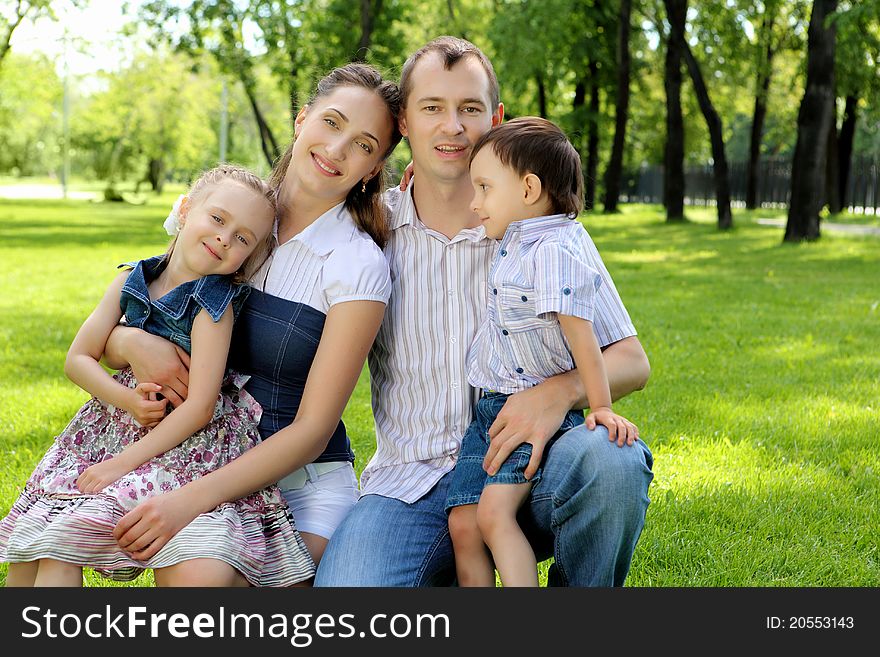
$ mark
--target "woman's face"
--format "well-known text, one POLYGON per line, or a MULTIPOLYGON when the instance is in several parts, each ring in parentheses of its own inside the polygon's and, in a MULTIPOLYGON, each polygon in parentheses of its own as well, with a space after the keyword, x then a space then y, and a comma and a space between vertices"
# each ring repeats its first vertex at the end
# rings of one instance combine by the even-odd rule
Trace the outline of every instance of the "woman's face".
POLYGON ((291 184, 298 195, 305 194, 327 201, 341 202, 353 187, 358 186, 379 172, 392 135, 392 118, 383 100, 372 91, 360 87, 344 86, 302 108, 295 121, 295 140, 291 161, 286 172, 284 186, 291 190, 291 184))

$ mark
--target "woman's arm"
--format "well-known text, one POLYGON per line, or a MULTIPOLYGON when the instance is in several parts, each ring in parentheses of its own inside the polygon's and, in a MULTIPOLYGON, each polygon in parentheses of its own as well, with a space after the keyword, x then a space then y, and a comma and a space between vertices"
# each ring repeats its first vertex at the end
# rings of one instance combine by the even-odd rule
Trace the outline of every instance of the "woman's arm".
POLYGON ((189 395, 184 402, 158 423, 156 427, 142 439, 130 445, 111 459, 90 467, 77 479, 77 486, 83 492, 97 492, 152 458, 167 451, 181 443, 211 420, 224 375, 233 324, 233 311, 230 306, 216 324, 205 309, 199 312, 194 321, 191 334, 192 348, 189 395))
POLYGON ((188 395, 188 369, 190 362, 189 355, 181 348, 168 340, 148 333, 138 328, 117 325, 112 331, 104 347, 103 362, 112 369, 121 369, 130 366, 138 382, 152 382, 162 387, 158 390, 174 407, 179 406, 188 395))
POLYGON ((372 301, 351 301, 334 305, 328 313, 319 346, 310 370, 299 409, 292 423, 227 465, 172 492, 147 500, 121 519, 114 532, 118 545, 138 559, 150 559, 175 534, 201 513, 209 511, 223 502, 236 499, 276 482, 285 475, 311 462, 321 454, 335 429, 362 370, 368 352, 381 323, 386 305, 372 301))

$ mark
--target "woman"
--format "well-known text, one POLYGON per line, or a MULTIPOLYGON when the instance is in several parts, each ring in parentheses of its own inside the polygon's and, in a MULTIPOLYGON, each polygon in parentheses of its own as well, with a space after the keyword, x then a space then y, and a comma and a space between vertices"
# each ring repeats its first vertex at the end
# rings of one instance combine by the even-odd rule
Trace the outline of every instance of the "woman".
MULTIPOLYGON (((252 378, 246 387, 262 405, 262 443, 228 465, 176 491, 151 499, 121 519, 115 533, 121 547, 138 559, 149 558, 199 514, 279 480, 313 560, 319 562, 331 534, 358 496, 352 456, 340 417, 353 390, 382 319, 390 290, 390 273, 381 248, 388 234, 381 197, 383 164, 401 138, 396 122, 400 101, 398 88, 366 64, 352 64, 334 70, 320 82, 313 98, 296 116, 294 140, 274 169, 270 181, 278 192, 277 242, 271 258, 250 281, 255 288, 237 325, 229 364, 252 378)), ((162 389, 174 402, 185 389, 185 368, 173 346, 136 330, 118 328, 107 347, 108 363, 117 366, 130 363, 138 380, 161 382, 177 377, 177 382, 162 389)), ((165 570, 157 580, 159 586, 230 586, 246 584, 239 572, 214 559, 194 559, 165 570)))

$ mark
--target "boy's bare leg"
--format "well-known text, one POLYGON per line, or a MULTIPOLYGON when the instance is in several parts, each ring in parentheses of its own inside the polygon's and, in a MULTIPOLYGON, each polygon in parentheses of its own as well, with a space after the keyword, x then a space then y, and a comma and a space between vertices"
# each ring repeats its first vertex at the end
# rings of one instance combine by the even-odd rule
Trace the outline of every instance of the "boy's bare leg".
POLYGON ((41 559, 38 563, 38 568, 34 584, 35 587, 82 587, 82 567, 74 564, 52 559, 41 559))
POLYGON ((456 571, 459 587, 495 587, 495 573, 490 554, 478 527, 477 520, 477 504, 471 504, 452 508, 449 517, 449 528, 455 556, 456 571))
POLYGON ((24 562, 10 563, 8 569, 5 585, 7 587, 34 587, 39 565, 39 561, 24 562))
POLYGON ((489 484, 483 490, 477 510, 477 524, 484 539, 490 550, 504 587, 538 587, 537 564, 535 554, 516 520, 517 511, 529 495, 532 486, 531 482, 521 484, 489 484))

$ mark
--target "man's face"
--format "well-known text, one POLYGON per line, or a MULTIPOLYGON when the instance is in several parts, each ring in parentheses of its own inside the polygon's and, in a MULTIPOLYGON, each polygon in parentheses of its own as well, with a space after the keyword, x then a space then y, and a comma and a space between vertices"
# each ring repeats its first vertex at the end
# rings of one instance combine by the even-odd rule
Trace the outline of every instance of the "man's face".
POLYGON ((503 106, 491 107, 489 76, 476 57, 464 56, 448 71, 444 66, 440 56, 431 52, 417 62, 412 73, 413 84, 400 122, 401 132, 409 140, 415 168, 419 174, 433 179, 438 182, 454 182, 462 179, 469 180, 468 163, 473 143, 493 126, 501 122, 503 106))

